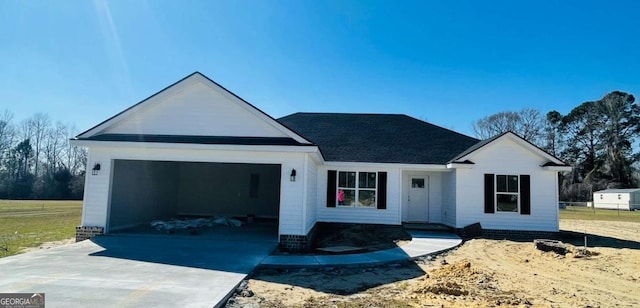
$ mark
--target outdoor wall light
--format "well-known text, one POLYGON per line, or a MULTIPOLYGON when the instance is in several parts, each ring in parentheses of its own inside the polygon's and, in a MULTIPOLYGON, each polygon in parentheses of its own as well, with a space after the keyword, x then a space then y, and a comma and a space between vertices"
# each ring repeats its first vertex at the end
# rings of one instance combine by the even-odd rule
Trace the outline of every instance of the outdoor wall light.
POLYGON ((292 169, 290 176, 290 180, 291 182, 295 182, 296 174, 296 170, 294 169, 292 169))
POLYGON ((92 169, 92 175, 97 175, 101 167, 100 163, 95 163, 92 169))

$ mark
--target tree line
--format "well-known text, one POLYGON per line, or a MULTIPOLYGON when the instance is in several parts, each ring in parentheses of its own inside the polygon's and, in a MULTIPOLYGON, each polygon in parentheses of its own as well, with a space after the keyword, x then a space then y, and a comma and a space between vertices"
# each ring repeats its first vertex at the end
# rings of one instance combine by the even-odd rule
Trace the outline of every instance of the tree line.
POLYGON ((0 199, 82 199, 83 193, 87 154, 85 149, 70 145, 70 138, 75 137, 76 129, 73 124, 65 124, 60 121, 54 122, 46 113, 37 113, 26 119, 16 122, 10 110, 6 110, 0 114, 0 199))
POLYGON ((512 131, 574 167, 572 171, 560 175, 560 199, 566 201, 587 201, 592 199, 592 192, 609 188, 635 188, 640 182, 640 153, 635 152, 634 143, 640 132, 640 108, 635 102, 634 95, 619 91, 614 91, 595 101, 590 101, 580 104, 564 115, 554 109, 543 115, 539 110, 526 108, 520 111, 506 111, 487 116, 472 123, 472 128, 477 138, 485 139, 508 131, 512 131))

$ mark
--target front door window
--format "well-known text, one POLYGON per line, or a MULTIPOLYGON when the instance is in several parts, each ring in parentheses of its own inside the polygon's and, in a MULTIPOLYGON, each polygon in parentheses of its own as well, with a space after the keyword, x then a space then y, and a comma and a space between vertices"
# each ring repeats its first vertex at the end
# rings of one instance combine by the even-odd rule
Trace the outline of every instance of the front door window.
POLYGON ((424 188, 424 181, 426 181, 422 178, 412 178, 412 188, 424 188))
POLYGON ((410 177, 407 200, 407 207, 408 205, 406 221, 421 222, 427 222, 429 218, 428 215, 428 177, 410 177))

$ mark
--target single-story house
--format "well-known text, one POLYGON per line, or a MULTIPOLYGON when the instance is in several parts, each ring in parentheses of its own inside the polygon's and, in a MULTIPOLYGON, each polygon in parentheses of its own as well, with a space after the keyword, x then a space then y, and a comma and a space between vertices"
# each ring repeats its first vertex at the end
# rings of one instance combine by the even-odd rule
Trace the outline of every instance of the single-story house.
POLYGON ((609 189, 597 191, 593 193, 593 206, 596 208, 626 210, 631 210, 640 209, 640 188, 631 188, 629 189, 609 189))
POLYGON ((152 220, 182 215, 252 215, 277 219, 280 245, 290 249, 302 249, 308 245, 318 222, 332 222, 400 225, 404 222, 439 223, 458 229, 479 221, 485 231, 504 232, 558 232, 558 172, 571 170, 566 164, 510 131, 483 141, 404 115, 389 114, 297 113, 275 119, 200 73, 196 72, 77 136, 72 143, 89 149, 82 218, 77 235, 82 238, 147 223, 152 220))

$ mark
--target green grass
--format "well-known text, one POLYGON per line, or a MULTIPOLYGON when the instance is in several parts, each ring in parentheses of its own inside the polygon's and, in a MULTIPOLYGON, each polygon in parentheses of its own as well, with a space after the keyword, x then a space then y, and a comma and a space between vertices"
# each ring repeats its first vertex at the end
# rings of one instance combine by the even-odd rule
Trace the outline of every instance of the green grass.
POLYGON ((640 223, 640 211, 609 210, 605 209, 595 209, 586 207, 568 206, 566 207, 568 208, 560 210, 560 219, 569 219, 592 220, 620 221, 635 222, 640 223))
POLYGON ((75 236, 75 227, 81 223, 82 201, 46 201, 30 200, 26 201, 0 200, 0 257, 18 254, 25 248, 36 247, 45 242, 61 240, 71 238, 75 236))

